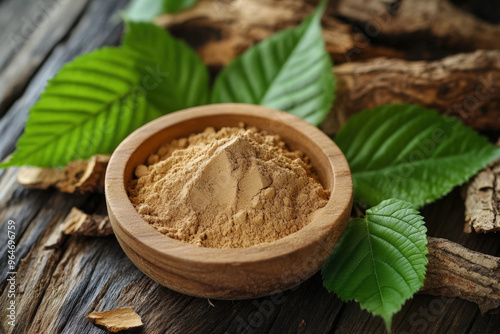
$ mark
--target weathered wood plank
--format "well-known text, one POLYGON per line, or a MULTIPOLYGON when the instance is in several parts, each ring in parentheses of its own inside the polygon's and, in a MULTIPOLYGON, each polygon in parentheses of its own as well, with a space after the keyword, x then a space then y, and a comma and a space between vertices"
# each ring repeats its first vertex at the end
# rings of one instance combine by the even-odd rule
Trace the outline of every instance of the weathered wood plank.
MULTIPOLYGON (((27 37, 19 32, 15 32, 8 39, 17 38, 15 42, 2 44, 3 48, 8 49, 9 44, 13 48, 16 54, 0 71, 0 114, 3 114, 16 97, 23 91, 29 79, 52 50, 57 43, 69 32, 89 0, 81 0, 69 1, 53 0, 53 2, 49 7, 49 1, 40 1, 34 6, 28 6, 32 8, 39 6, 39 10, 43 12, 41 23, 33 22, 33 32, 27 37)), ((30 20, 24 15, 25 25, 30 20)))
MULTIPOLYGON (((138 333, 234 333, 245 329, 249 333, 316 333, 339 332, 354 333, 363 332, 384 333, 385 329, 382 321, 361 310, 356 303, 343 303, 332 294, 328 294, 322 286, 320 276, 316 275, 295 289, 277 296, 245 301, 210 301, 183 295, 160 286, 142 274, 124 255, 114 237, 95 238, 60 235, 60 225, 73 205, 91 213, 104 213, 105 207, 103 195, 81 196, 61 194, 51 190, 40 191, 21 188, 15 182, 15 168, 0 172, 0 266, 5 269, 6 220, 13 219, 19 228, 18 241, 18 274, 18 325, 13 329, 6 325, 5 309, 0 310, 0 324, 11 333, 104 333, 84 319, 88 313, 124 306, 133 306, 146 324, 138 333)), ((104 1, 94 0, 84 12, 79 22, 72 30, 67 41, 60 42, 31 80, 22 96, 0 121, 0 156, 4 157, 14 149, 14 143, 22 131, 29 107, 35 102, 47 79, 53 76, 61 65, 75 56, 104 44, 116 44, 121 34, 121 25, 109 21, 110 13, 123 6, 127 1, 104 1)), ((500 325, 500 317, 493 315, 481 316, 477 305, 461 300, 419 295, 406 303, 393 322, 394 333, 427 332, 432 333, 453 332, 496 333, 500 325)), ((497 236, 463 234, 464 209, 458 188, 449 195, 423 210, 431 236, 448 238, 475 250, 498 256, 500 252, 497 236)), ((2 270, 0 278, 0 305, 6 305, 5 280, 6 272, 2 270)), ((6 0, 0 6, 14 1, 6 0)))
MULTIPOLYGON (((37 311, 40 300, 44 294, 53 274, 55 267, 59 262, 61 254, 61 250, 57 249, 45 249, 45 243, 49 238, 52 233, 59 233, 57 226, 73 204, 81 204, 81 200, 72 202, 64 199, 65 196, 53 195, 48 202, 44 200, 43 207, 37 216, 29 222, 29 227, 16 239, 18 246, 16 255, 19 266, 17 270, 16 281, 17 286, 16 301, 16 311, 18 316, 16 326, 12 327, 7 324, 7 315, 4 310, 2 313, 3 318, 2 323, 4 328, 9 332, 23 333, 30 331, 26 331, 37 311)), ((7 305, 10 300, 5 290, 0 299, 1 305, 7 305)), ((2 276, 7 273, 2 270, 2 276)), ((4 265, 1 267, 5 268, 8 266, 4 265)))
MULTIPOLYGON (((74 56, 91 50, 102 45, 109 45, 116 44, 121 35, 122 29, 121 23, 110 20, 111 15, 123 7, 128 1, 122 0, 110 2, 93 1, 92 5, 85 11, 85 15, 73 31, 70 39, 58 46, 37 74, 31 81, 25 93, 10 110, 7 115, 0 120, 0 128, 2 132, 2 140, 0 144, 0 156, 4 157, 14 149, 15 141, 22 132, 29 108, 37 99, 47 80, 54 75, 64 62, 71 60, 74 56)), ((45 230, 52 231, 62 217, 72 206, 81 204, 85 197, 58 196, 52 192, 34 191, 27 191, 13 183, 15 168, 2 172, 1 208, 0 215, 2 222, 0 240, 0 246, 2 254, 6 254, 6 223, 9 219, 16 220, 18 249, 16 253, 19 265, 21 259, 25 259, 31 265, 37 264, 30 261, 30 250, 35 247, 34 243, 42 241, 45 230)), ((33 293, 24 305, 20 305, 18 312, 22 325, 17 327, 17 332, 22 332, 34 315, 36 308, 54 269, 60 255, 57 250, 46 251, 39 249, 44 256, 40 270, 30 270, 29 266, 24 273, 29 277, 26 282, 34 282, 32 286, 28 285, 28 290, 33 293), (23 322, 23 318, 28 321, 23 322)), ((6 271, 2 270, 1 274, 2 290, 5 285, 6 271)), ((6 269, 6 257, 2 256, 0 263, 6 269)), ((24 281, 20 275, 18 282, 24 281)), ((58 18, 52 18, 56 24, 58 18)))
MULTIPOLYGON (((143 319, 145 326, 141 333, 186 332, 210 331, 214 333, 233 332, 243 328, 255 332, 288 332, 321 333, 333 330, 355 333, 359 331, 384 332, 384 326, 380 319, 374 318, 353 303, 343 304, 332 294, 328 294, 321 284, 320 276, 316 275, 294 291, 287 291, 281 296, 256 300, 231 302, 225 301, 212 301, 216 308, 211 307, 207 300, 182 295, 162 287, 140 273, 125 256, 113 238, 88 238, 66 237, 59 246, 48 250, 44 248, 52 233, 61 233, 54 228, 63 220, 61 211, 50 209, 59 216, 51 220, 50 224, 19 268, 20 273, 32 273, 29 277, 20 276, 24 292, 19 301, 20 309, 33 316, 30 329, 20 327, 11 333, 37 332, 48 329, 52 332, 69 333, 82 330, 89 333, 100 333, 100 329, 90 326, 85 317, 88 313, 125 306, 133 306, 143 319), (31 269, 39 263, 44 263, 43 268, 31 269), (46 317, 53 313, 55 317, 46 317)), ((419 295, 407 303, 394 322, 395 332, 423 330, 437 334, 445 328, 458 330, 467 327, 474 321, 482 319, 476 326, 487 326, 499 318, 494 316, 481 317, 476 305, 461 300, 419 295)), ((439 218, 444 209, 445 214, 454 210, 454 203, 459 198, 459 194, 453 194, 425 210, 430 212, 426 216, 439 218)), ((69 210, 69 206, 75 204, 64 195, 53 193, 53 201, 66 202, 64 206, 69 210)), ((87 211, 94 206, 102 206, 102 196, 89 201, 87 211)), ((438 224, 444 224, 450 229, 450 221, 428 221, 430 229, 438 224)), ((463 217, 463 212, 454 217, 463 217)))
POLYGON ((62 248, 63 254, 54 271, 51 280, 32 320, 28 332, 37 333, 47 332, 49 333, 102 332, 87 321, 86 316, 93 311, 90 304, 99 302, 101 294, 106 291, 106 284, 111 284, 111 280, 119 287, 127 286, 131 280, 136 279, 140 273, 123 255, 114 240, 87 240, 83 238, 70 238, 62 248), (48 314, 53 315, 47 318, 48 314))
POLYGON ((3 45, 0 49, 0 72, 5 67, 16 53, 31 37, 33 33, 39 25, 43 23, 49 12, 55 7, 58 0, 48 0, 44 1, 30 0, 23 1, 15 0, 6 0, 0 3, 0 45, 3 45))
POLYGON ((470 327, 470 333, 478 334, 487 333, 493 333, 498 332, 500 322, 498 319, 500 316, 497 315, 496 317, 476 317, 470 327))
MULTIPOLYGON (((37 242, 39 237, 43 233, 50 221, 52 215, 56 214, 63 215, 66 213, 62 204, 66 204, 66 202, 62 203, 64 196, 59 196, 59 202, 52 202, 51 212, 41 210, 47 203, 47 198, 51 198, 51 194, 43 191, 29 191, 12 184, 13 194, 9 201, 9 205, 0 210, 0 217, 2 224, 0 227, 0 253, 6 255, 7 253, 7 222, 9 219, 16 222, 16 241, 17 245, 16 258, 20 259, 24 258, 32 246, 37 242), (31 223, 36 220, 36 224, 31 223), (26 208, 29 204, 29 209, 26 208)), ((3 255, 0 259, 0 264, 3 268, 7 268, 7 257, 3 255)), ((7 271, 3 269, 0 273, 0 282, 4 281, 7 275, 7 271)))
POLYGON ((103 45, 116 45, 120 40, 123 28, 122 24, 118 21, 111 19, 112 15, 125 6, 128 0, 100 1, 94 0, 85 11, 84 15, 72 32, 69 40, 57 46, 50 56, 36 74, 31 80, 24 93, 13 105, 6 114, 0 121, 0 133, 2 133, 2 145, 0 145, 0 159, 4 159, 9 154, 13 151, 16 142, 23 130, 25 121, 27 117, 29 109, 37 100, 40 94, 43 90, 48 79, 52 78, 64 63, 68 62, 76 56, 93 50, 103 45))

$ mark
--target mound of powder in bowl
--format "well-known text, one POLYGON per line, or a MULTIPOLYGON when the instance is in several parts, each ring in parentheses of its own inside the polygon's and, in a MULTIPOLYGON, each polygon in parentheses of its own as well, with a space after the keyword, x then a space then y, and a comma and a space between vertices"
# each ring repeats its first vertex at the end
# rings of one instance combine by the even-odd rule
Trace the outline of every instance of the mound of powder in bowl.
POLYGON ((128 192, 132 203, 142 218, 159 231, 169 237, 198 246, 217 248, 240 248, 275 241, 299 230, 313 220, 315 212, 326 205, 329 195, 319 182, 307 157, 301 151, 290 151, 280 137, 254 128, 246 129, 242 123, 239 127, 223 128, 218 131, 210 127, 200 133, 172 141, 161 146, 156 153, 149 156, 145 165, 139 165, 135 171, 135 177, 129 185, 128 192))

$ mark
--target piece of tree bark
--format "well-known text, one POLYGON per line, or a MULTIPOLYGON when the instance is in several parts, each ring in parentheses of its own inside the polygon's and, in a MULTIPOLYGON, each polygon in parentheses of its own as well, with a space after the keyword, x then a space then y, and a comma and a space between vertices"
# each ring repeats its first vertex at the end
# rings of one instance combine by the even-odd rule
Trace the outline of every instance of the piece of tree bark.
POLYGON ((457 297, 468 300, 477 304, 483 314, 500 306, 500 258, 484 254, 470 250, 460 245, 445 239, 437 238, 428 238, 428 245, 429 253, 427 257, 429 261, 424 285, 420 292, 433 295, 443 295, 449 297, 457 297))
POLYGON ((60 247, 67 238, 68 235, 74 235, 94 237, 108 236, 114 234, 108 215, 88 214, 74 207, 73 207, 62 223, 57 226, 54 233, 52 233, 44 244, 44 249, 55 249, 60 247))
POLYGON ((25 167, 21 167, 17 175, 17 179, 18 183, 28 188, 41 189, 46 189, 50 187, 55 186, 63 176, 62 170, 55 168, 43 168, 25 167))
POLYGON ((465 222, 464 232, 469 233, 473 230, 479 233, 495 232, 500 231, 500 160, 491 164, 472 179, 466 187, 465 194, 465 222))
MULTIPOLYGON (((231 60, 249 47, 282 29, 295 27, 304 19, 313 12, 314 8, 318 1, 308 1, 286 0, 281 1, 269 0, 254 0, 250 1, 240 0, 231 1, 221 0, 202 0, 188 11, 178 14, 161 16, 155 22, 161 26, 167 28, 176 36, 183 39, 194 48, 205 63, 213 69, 217 70, 227 65, 231 60)), ((335 62, 343 62, 377 56, 406 57, 404 52, 381 46, 366 44, 361 34, 354 31, 350 25, 344 23, 330 15, 334 8, 329 8, 323 19, 323 35, 326 44, 326 48, 335 62), (363 46, 363 53, 351 53, 358 46, 363 46)))
POLYGON ((136 313, 132 307, 125 307, 112 310, 101 312, 93 312, 88 315, 87 319, 97 326, 102 327, 109 332, 115 333, 121 331, 139 327, 143 326, 140 316, 136 313))
POLYGON ((425 40, 425 46, 429 47, 429 44, 464 51, 470 51, 478 49, 500 49, 500 26, 483 21, 471 14, 458 8, 447 0, 392 1, 376 0, 339 0, 337 4, 337 14, 346 19, 357 24, 368 37, 374 39, 383 36, 385 41, 393 39, 394 43, 404 43, 406 39, 418 41, 425 40))
POLYGON ((63 225, 62 232, 67 235, 99 236, 104 236, 113 235, 113 232, 109 218, 107 215, 87 214, 80 210, 75 207, 74 206, 62 224, 63 225))
POLYGON ((102 192, 104 188, 104 179, 107 165, 110 155, 94 155, 89 160, 85 160, 72 161, 62 170, 54 168, 42 168, 24 167, 20 168, 17 178, 19 184, 29 188, 42 189, 46 189, 53 186, 61 192, 82 194, 92 192, 102 192))
POLYGON ((347 120, 352 115, 364 109, 392 103, 412 103, 435 109, 444 114, 460 118, 466 124, 478 130, 500 130, 500 50, 481 50, 473 53, 459 54, 436 61, 418 61, 414 62, 396 59, 379 58, 364 62, 348 63, 339 65, 334 68, 337 81, 337 90, 333 110, 322 125, 323 130, 329 134, 335 133, 347 120))

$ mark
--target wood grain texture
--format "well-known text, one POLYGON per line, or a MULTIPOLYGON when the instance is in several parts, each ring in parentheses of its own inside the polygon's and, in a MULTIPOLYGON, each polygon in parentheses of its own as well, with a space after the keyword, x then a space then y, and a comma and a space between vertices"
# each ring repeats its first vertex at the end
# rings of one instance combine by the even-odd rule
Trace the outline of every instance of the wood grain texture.
POLYGON ((105 191, 110 219, 116 237, 131 260, 145 273, 159 283, 177 291, 195 296, 222 299, 246 299, 270 295, 293 287, 310 277, 319 270, 333 250, 349 219, 352 205, 352 179, 347 161, 338 147, 323 133, 315 127, 290 114, 255 105, 237 104, 216 104, 188 109, 164 116, 138 129, 121 143, 111 157, 106 174, 105 191), (331 192, 329 201, 309 224, 297 232, 271 243, 265 243, 246 248, 221 249, 200 247, 169 238, 158 232, 139 216, 128 197, 126 188, 133 176, 133 172, 138 165, 144 163, 148 155, 156 151, 161 145, 174 139, 203 131, 208 126, 218 128, 238 125, 242 121, 245 125, 277 134, 294 150, 300 150, 308 156, 325 188, 331 192))
POLYGON ((5 0, 0 3, 0 40, 2 47, 0 50, 0 72, 4 69, 16 53, 30 38, 35 30, 37 25, 43 24, 47 15, 55 4, 56 0, 49 0, 42 4, 35 0, 18 1, 14 0, 5 0))
MULTIPOLYGON (((24 190, 18 200, 23 208, 34 203, 32 195, 39 193, 44 195, 38 205, 48 207, 41 216, 47 218, 26 221, 34 228, 22 237, 35 242, 17 270, 31 275, 20 278, 25 292, 17 299, 24 319, 33 319, 10 333, 36 333, 40 332, 61 333, 103 333, 84 318, 92 311, 101 311, 118 307, 133 306, 146 325, 139 333, 233 333, 246 328, 249 332, 258 333, 270 332, 275 333, 289 332, 316 333, 340 332, 353 333, 364 331, 385 333, 382 321, 359 309, 359 305, 352 303, 344 304, 332 294, 328 294, 322 286, 320 275, 316 275, 296 288, 271 297, 242 301, 225 301, 211 300, 215 307, 210 306, 207 299, 186 296, 160 286, 140 272, 125 255, 113 237, 98 238, 64 237, 58 247, 46 249, 45 245, 72 205, 76 205, 88 212, 104 210, 102 196, 69 196, 53 191, 24 190), (66 213, 53 217, 62 210, 61 202, 65 203, 66 213), (43 237, 35 234, 43 231, 43 237), (47 220, 53 220, 49 227, 47 220), (54 199, 46 201, 49 196, 54 199)), ((492 315, 481 316, 476 304, 452 298, 418 295, 407 303, 394 320, 395 332, 418 332, 441 333, 446 328, 453 328, 457 331, 472 326, 493 334, 500 323, 498 316, 492 315)), ((463 213, 457 205, 461 201, 459 191, 455 192, 425 209, 424 214, 431 235, 452 238, 480 251, 500 255, 496 238, 478 238, 473 235, 464 235, 452 227, 463 220, 463 213)), ((10 209, 0 213, 19 222, 21 217, 10 209)), ((12 182, 12 189, 23 189, 12 182)), ((0 309, 1 320, 5 316, 0 309)))
MULTIPOLYGON (((102 311, 131 305, 143 319, 145 327, 136 333, 236 333, 240 332, 255 333, 386 333, 383 322, 360 309, 356 303, 344 303, 324 289, 318 274, 295 288, 271 297, 240 301, 210 300, 214 307, 205 299, 186 296, 160 286, 140 272, 125 255, 114 237, 104 237, 59 236, 61 223, 74 205, 87 213, 105 214, 106 210, 103 195, 69 195, 50 190, 25 189, 16 183, 17 170, 14 168, 0 171, 0 305, 5 305, 6 253, 6 222, 11 219, 17 222, 18 287, 20 292, 16 300, 18 307, 18 320, 16 328, 7 327, 4 307, 0 308, 0 325, 9 333, 79 333, 100 334, 105 333, 86 321, 86 316, 93 311, 102 311)), ((59 41, 28 80, 5 116, 0 119, 0 156, 4 157, 14 149, 17 138, 22 132, 29 108, 37 99, 47 80, 52 77, 60 66, 77 55, 103 45, 114 45, 119 42, 122 26, 109 20, 111 15, 126 4, 125 0, 92 0, 81 14, 76 25, 69 28, 66 38, 59 41)), ((482 315, 476 304, 461 299, 424 295, 418 295, 405 304, 393 321, 393 333, 498 333, 500 319, 498 315, 482 315)), ((493 234, 464 234, 462 230, 465 208, 459 191, 455 190, 447 196, 422 210, 431 236, 449 239, 473 250, 500 257, 498 236, 493 234)), ((22 23, 21 18, 38 1, 20 0, 2 0, 0 4, 20 7, 15 11, 6 11, 1 6, 0 15, 10 17, 8 21, 22 23)), ((7 33, 12 30, 0 29, 0 33, 7 33)))
POLYGON ((410 61, 380 58, 367 61, 343 64, 335 67, 335 73, 337 80, 337 97, 332 111, 322 126, 327 133, 334 133, 343 125, 350 116, 364 109, 386 104, 397 103, 412 103, 435 109, 444 114, 459 118, 466 124, 478 130, 500 130, 500 50, 483 50, 470 53, 463 53, 447 57, 441 60, 429 62, 425 61, 410 61))
MULTIPOLYGON (((68 1, 54 0, 45 0, 28 7, 28 12, 25 11, 26 7, 22 7, 20 12, 23 16, 21 21, 22 25, 17 28, 15 24, 8 25, 5 31, 9 33, 7 39, 0 42, 3 50, 8 50, 12 52, 11 58, 5 59, 5 66, 0 66, 0 114, 4 113, 8 107, 23 90, 29 80, 53 49, 65 36, 78 19, 82 11, 89 1, 85 0, 68 1)), ((1 11, 7 10, 2 8, 1 11)))

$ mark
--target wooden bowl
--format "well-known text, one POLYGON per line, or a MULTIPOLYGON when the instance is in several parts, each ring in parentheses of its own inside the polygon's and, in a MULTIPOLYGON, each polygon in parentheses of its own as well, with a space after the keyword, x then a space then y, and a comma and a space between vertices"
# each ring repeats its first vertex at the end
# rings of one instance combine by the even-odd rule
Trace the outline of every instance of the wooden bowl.
POLYGON ((248 299, 272 294, 294 287, 307 279, 319 270, 333 250, 347 223, 351 212, 353 188, 349 166, 343 154, 333 141, 315 127, 290 114, 255 105, 237 104, 218 104, 192 108, 170 114, 155 120, 138 129, 122 142, 111 157, 106 174, 105 189, 108 211, 115 235, 121 246, 133 263, 143 272, 158 283, 176 291, 189 295, 219 299, 248 299), (274 242, 261 244, 246 248, 222 249, 199 247, 170 238, 159 232, 142 219, 130 202, 126 189, 136 166, 144 163, 150 153, 154 152, 164 143, 176 138, 203 131, 208 125, 213 127, 238 126, 239 122, 279 135, 292 149, 300 149, 310 157, 324 187, 332 192, 326 207, 307 226, 296 232, 274 242))

